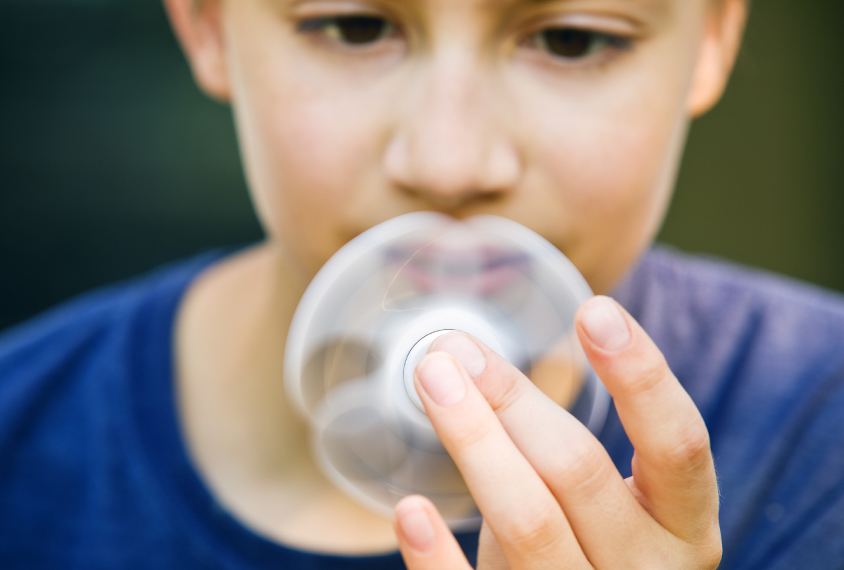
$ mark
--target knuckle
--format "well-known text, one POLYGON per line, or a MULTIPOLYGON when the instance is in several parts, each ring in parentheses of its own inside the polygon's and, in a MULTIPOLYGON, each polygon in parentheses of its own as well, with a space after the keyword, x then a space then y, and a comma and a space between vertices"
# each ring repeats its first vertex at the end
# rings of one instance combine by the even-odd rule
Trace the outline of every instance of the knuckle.
POLYGON ((528 511, 521 511, 519 515, 510 518, 504 531, 508 543, 513 547, 518 550, 538 555, 552 550, 559 545, 562 535, 561 512, 551 506, 541 508, 528 511))
POLYGON ((673 444, 667 447, 661 454, 664 467, 674 473, 681 473, 695 470, 710 463, 711 459, 710 442, 708 432, 703 425, 690 427, 684 430, 673 444))
POLYGON ((711 570, 717 569, 721 564, 723 553, 723 549, 719 540, 719 543, 708 548, 701 555, 704 562, 704 568, 711 570))
POLYGON ((649 568, 711 570, 716 570, 721 565, 723 550, 720 528, 716 519, 704 528, 698 538, 691 540, 679 538, 674 535, 670 535, 670 541, 662 543, 662 547, 655 549, 648 549, 645 556, 649 563, 640 567, 649 568))
POLYGON ((608 475, 607 471, 608 465, 597 446, 587 445, 582 445, 568 453, 565 458, 560 460, 554 471, 557 482, 565 488, 568 493, 575 493, 581 495, 590 495, 599 493, 604 486, 608 475))
POLYGON ((719 523, 716 518, 712 525, 704 540, 699 545, 701 559, 706 563, 705 568, 715 569, 719 567, 723 556, 723 546, 719 523))
POLYGON ((477 423, 452 435, 450 438, 457 450, 464 450, 475 446, 490 436, 492 432, 492 427, 484 423, 477 423))
POLYGON ((479 387, 490 406, 497 413, 504 413, 523 396, 524 388, 512 374, 501 374, 496 376, 494 381, 488 381, 479 387))
POLYGON ((666 360, 662 354, 655 354, 645 358, 635 376, 627 385, 627 391, 635 396, 637 396, 649 393, 662 383, 666 378, 672 375, 666 360))
POLYGON ((706 570, 714 570, 719 567, 723 556, 723 548, 721 539, 720 530, 716 524, 714 530, 707 533, 705 538, 693 545, 693 557, 696 562, 696 567, 706 570))

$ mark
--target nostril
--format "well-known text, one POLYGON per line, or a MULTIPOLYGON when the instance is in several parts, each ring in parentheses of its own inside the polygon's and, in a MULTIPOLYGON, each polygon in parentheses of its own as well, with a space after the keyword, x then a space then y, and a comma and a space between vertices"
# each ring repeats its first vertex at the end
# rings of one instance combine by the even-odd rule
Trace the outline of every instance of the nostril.
POLYGON ((384 166, 388 179, 394 184, 412 193, 420 195, 434 203, 450 204, 459 203, 479 193, 483 180, 483 163, 476 150, 451 144, 411 144, 406 137, 397 137, 388 144, 385 151, 384 166))
POLYGON ((423 198, 439 208, 455 208, 467 202, 477 200, 494 200, 514 187, 521 177, 521 163, 517 154, 504 144, 495 145, 484 151, 476 146, 472 148, 442 148, 437 151, 430 149, 421 150, 411 147, 407 139, 397 138, 390 142, 385 151, 384 166, 388 179, 397 187, 423 198))
POLYGON ((388 180, 396 186, 429 202, 436 208, 454 209, 470 201, 495 199, 515 187, 522 175, 522 161, 517 149, 506 132, 491 118, 466 109, 447 108, 438 112, 416 113, 400 124, 384 150, 383 164, 388 180))

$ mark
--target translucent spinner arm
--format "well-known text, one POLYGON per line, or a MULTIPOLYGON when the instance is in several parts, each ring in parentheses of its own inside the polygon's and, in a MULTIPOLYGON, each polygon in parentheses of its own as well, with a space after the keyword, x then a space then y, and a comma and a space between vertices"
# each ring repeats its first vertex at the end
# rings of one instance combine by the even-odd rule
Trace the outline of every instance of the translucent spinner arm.
POLYGON ((322 268, 303 296, 291 326, 285 354, 285 386, 289 396, 312 426, 312 448, 316 460, 329 479, 356 500, 385 514, 406 494, 428 495, 454 529, 478 525, 479 516, 463 479, 439 441, 412 386, 412 370, 435 337, 443 331, 458 330, 473 335, 523 370, 548 395, 569 410, 596 433, 603 424, 610 399, 582 355, 573 327, 574 314, 581 303, 593 294, 573 265, 547 241, 513 221, 487 216, 458 221, 440 214, 422 212, 399 217, 372 228, 347 244, 322 268))

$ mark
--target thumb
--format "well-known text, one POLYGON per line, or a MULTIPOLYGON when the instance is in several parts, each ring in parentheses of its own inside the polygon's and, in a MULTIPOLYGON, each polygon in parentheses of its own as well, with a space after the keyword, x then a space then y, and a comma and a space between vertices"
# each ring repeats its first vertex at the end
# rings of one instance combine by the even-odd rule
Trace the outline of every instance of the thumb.
POLYGON ((431 501, 419 495, 404 497, 397 505, 394 512, 394 527, 399 543, 400 550, 408 570, 472 570, 456 539, 431 501))

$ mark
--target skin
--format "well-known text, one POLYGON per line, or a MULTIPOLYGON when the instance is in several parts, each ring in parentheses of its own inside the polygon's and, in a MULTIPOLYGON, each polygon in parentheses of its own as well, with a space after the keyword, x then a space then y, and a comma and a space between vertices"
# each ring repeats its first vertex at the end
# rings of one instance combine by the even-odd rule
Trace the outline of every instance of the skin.
MULTIPOLYGON (((722 94, 739 45, 747 8, 743 0, 424 0, 348 2, 344 0, 164 0, 199 85, 212 96, 232 103, 250 190, 268 235, 267 242, 215 265, 192 285, 179 312, 176 347, 179 409, 186 442, 198 470, 219 501, 246 525, 269 538, 302 548, 356 554, 400 547, 410 568, 465 568, 465 561, 433 506, 420 497, 408 498, 397 507, 395 526, 350 502, 318 475, 306 446, 308 431, 286 402, 280 382, 286 329, 305 286, 321 265, 350 238, 380 222, 409 211, 436 210, 458 217, 489 213, 513 219, 541 234, 571 258, 596 292, 610 292, 653 239, 668 203, 689 122, 715 104, 722 94), (393 25, 381 38, 362 46, 344 42, 334 19, 319 28, 302 24, 352 14, 382 18, 393 25), (593 48, 584 57, 560 57, 541 42, 543 29, 589 30, 593 48)), ((716 487, 706 429, 696 409, 642 329, 610 300, 598 297, 580 310, 577 327, 586 354, 612 394, 636 453, 632 479, 624 483, 595 438, 493 353, 470 340, 484 356, 485 372, 472 380, 459 362, 459 341, 436 343, 417 371, 417 382, 431 420, 468 482, 486 520, 480 554, 481 566, 530 568, 566 562, 573 567, 715 567, 720 556, 716 487), (425 367, 462 379, 463 399, 440 407, 425 389, 425 367), (571 442, 570 451, 550 455, 543 448, 561 440, 571 442), (475 474, 507 473, 495 479, 475 474)))

